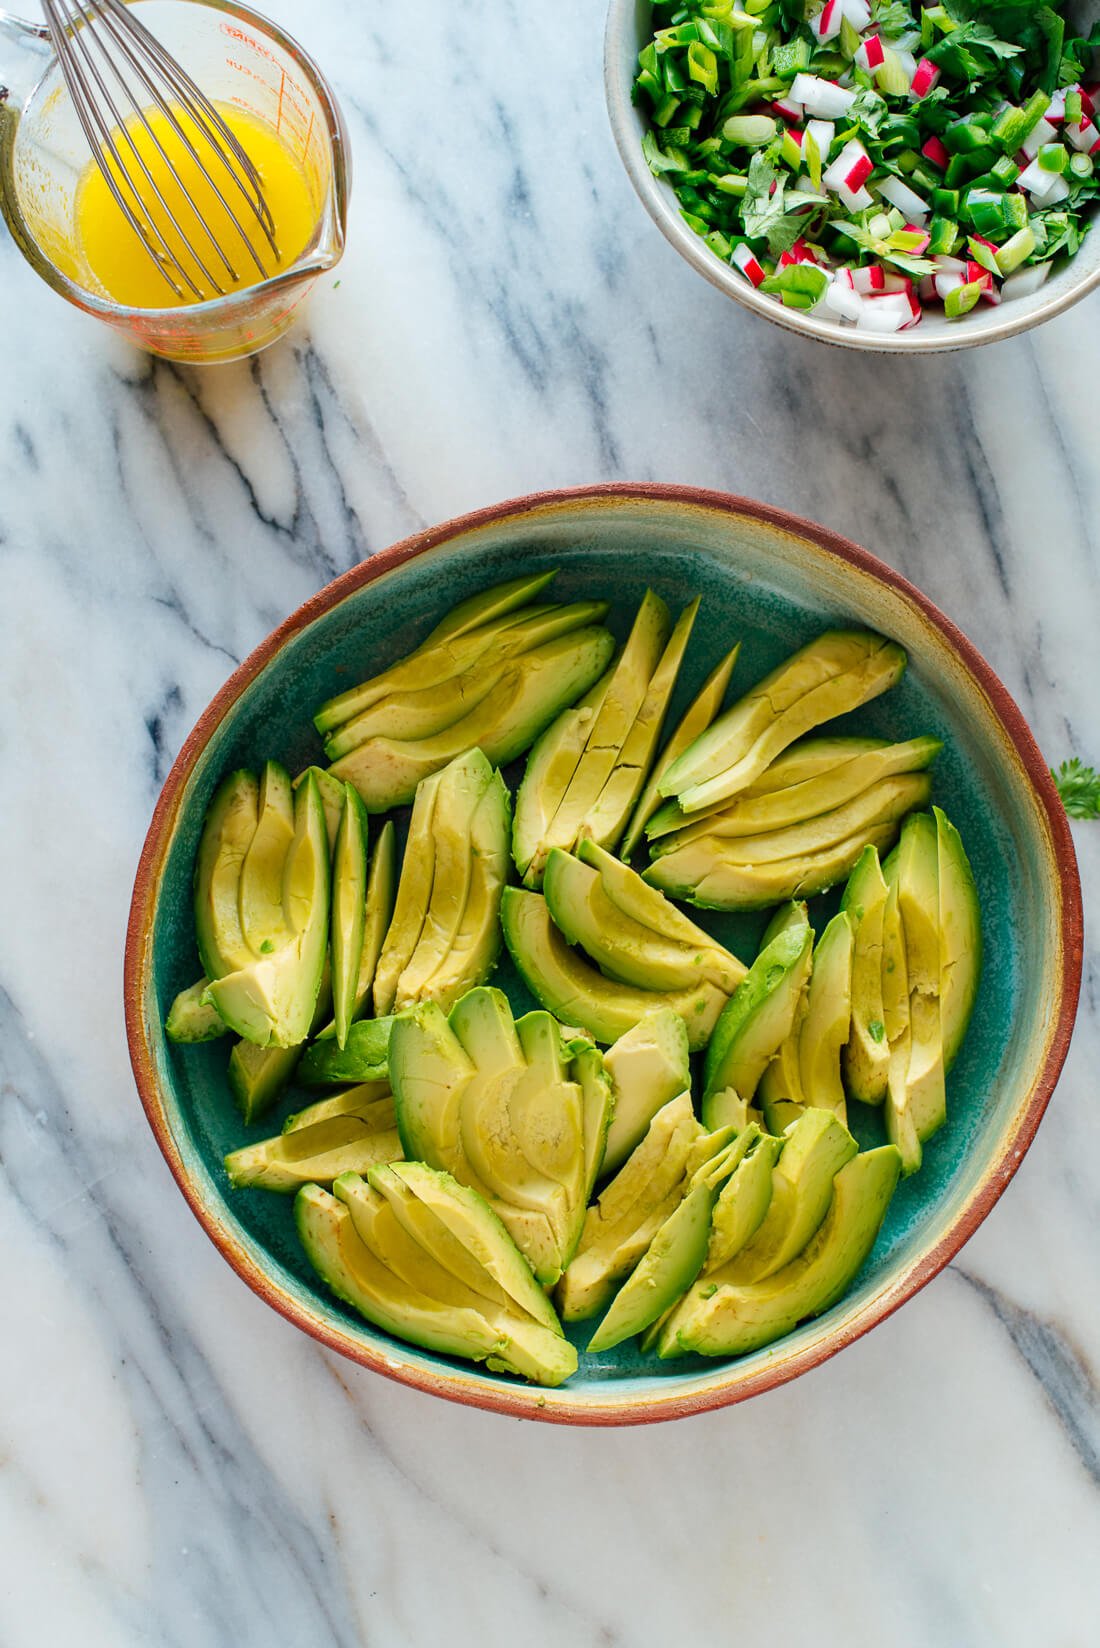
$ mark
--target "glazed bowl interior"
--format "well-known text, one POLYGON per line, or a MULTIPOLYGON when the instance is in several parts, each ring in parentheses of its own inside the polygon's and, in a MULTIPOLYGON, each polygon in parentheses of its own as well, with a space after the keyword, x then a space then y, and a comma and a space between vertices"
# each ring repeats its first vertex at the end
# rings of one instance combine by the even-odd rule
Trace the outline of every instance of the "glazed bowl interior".
MULTIPOLYGON (((817 1363, 878 1321, 945 1263, 996 1199, 1030 1140, 1064 1055, 1075 1004, 1081 933, 1076 871, 1063 813, 1018 711, 969 645, 903 582, 846 541, 791 517, 718 494, 624 487, 551 495, 450 524, 377 556, 314 598, 245 663, 206 712, 172 771, 153 822, 136 885, 127 960, 127 1013, 132 1055, 145 1107, 170 1164, 203 1224, 246 1280, 300 1326, 357 1360, 447 1397, 538 1417, 604 1424, 667 1417, 740 1399, 817 1363), (582 1361, 577 1376, 559 1391, 540 1391, 395 1341, 340 1305, 315 1278, 293 1233, 290 1199, 255 1190, 231 1192, 221 1162, 226 1150, 275 1130, 303 1098, 294 1093, 252 1130, 242 1126, 225 1085, 227 1042, 180 1048, 166 1040, 162 1019, 175 993, 199 975, 191 912, 192 867, 205 809, 216 784, 228 770, 276 756, 295 769, 322 757, 309 717, 320 701, 406 653, 459 599, 502 578, 558 567, 556 597, 612 596, 612 627, 622 636, 647 583, 676 609, 698 592, 704 599, 672 714, 677 714, 735 638, 744 643, 732 689, 739 694, 790 651, 834 623, 870 625, 903 643, 911 660, 900 687, 846 721, 846 729, 894 738, 936 733, 946 746, 935 767, 935 797, 958 825, 973 861, 983 912, 987 959, 972 1028, 949 1082, 949 1124, 926 1150, 926 1166, 898 1192, 870 1261, 842 1303, 767 1350, 733 1361, 660 1361, 629 1345, 582 1361)), ((764 915, 701 917, 750 960, 764 915)), ((533 1005, 506 958, 495 977, 519 1012, 533 1005)), ((862 1140, 882 1138, 878 1115, 855 1105, 862 1140)), ((574 1338, 583 1345, 593 1324, 581 1324, 574 1338)), ((815 899, 818 917, 833 905, 815 899)))
MULTIPOLYGON (((933 353, 978 345, 1014 336, 1064 311, 1100 285, 1100 235, 1094 227, 1073 259, 1060 262, 1039 292, 994 306, 983 304, 959 321, 951 321, 932 308, 916 327, 891 335, 876 334, 826 317, 785 308, 779 299, 757 290, 734 268, 722 262, 683 220, 676 195, 670 184, 653 176, 642 154, 641 141, 648 124, 643 107, 634 107, 630 96, 640 50, 652 37, 650 0, 610 0, 605 40, 605 89, 613 134, 628 176, 651 217, 678 252, 713 285, 751 310, 799 334, 848 347, 882 353, 914 354, 933 353)), ((1086 35, 1100 14, 1099 0, 1076 0, 1067 10, 1074 28, 1086 35)))

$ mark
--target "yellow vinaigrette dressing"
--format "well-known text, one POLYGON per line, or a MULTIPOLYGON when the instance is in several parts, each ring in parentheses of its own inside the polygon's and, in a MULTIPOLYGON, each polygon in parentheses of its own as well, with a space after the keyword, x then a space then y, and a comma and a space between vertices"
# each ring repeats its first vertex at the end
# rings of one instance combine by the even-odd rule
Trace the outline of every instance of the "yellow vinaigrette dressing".
POLYGON ((171 111, 194 149, 194 155, 165 112, 153 109, 144 112, 151 132, 137 116, 127 122, 126 135, 116 130, 113 141, 133 187, 120 183, 120 191, 136 217, 153 226, 152 241, 163 252, 157 231, 199 290, 196 296, 169 260, 168 268, 184 295, 179 297, 158 269, 119 206, 94 160, 89 163, 76 191, 76 246, 96 285, 117 304, 137 308, 163 308, 195 303, 244 289, 293 266, 313 237, 319 209, 307 170, 269 124, 231 105, 217 105, 218 112, 257 170, 274 225, 275 254, 253 208, 190 115, 180 107, 171 111), (231 277, 216 247, 224 252, 234 272, 231 277), (263 276, 248 246, 252 245, 264 269, 263 276))

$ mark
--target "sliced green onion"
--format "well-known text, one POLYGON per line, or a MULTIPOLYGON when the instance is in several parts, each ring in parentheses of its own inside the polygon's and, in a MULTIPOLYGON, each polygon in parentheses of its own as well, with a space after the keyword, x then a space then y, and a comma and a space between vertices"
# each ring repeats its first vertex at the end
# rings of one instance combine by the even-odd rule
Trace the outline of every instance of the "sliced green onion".
POLYGON ((981 283, 973 282, 954 289, 948 293, 944 300, 945 313, 948 319, 958 318, 972 310, 980 299, 982 288, 981 283))
POLYGON ((727 142, 751 148, 760 148, 766 146, 777 134, 777 123, 775 119, 760 115, 735 115, 726 120, 723 127, 723 137, 727 142))
POLYGON ((1049 143, 1041 146, 1038 152, 1037 158, 1040 168, 1044 171, 1055 174, 1060 174, 1065 171, 1069 160, 1069 155, 1065 146, 1060 143, 1049 143))
POLYGON ((1075 152, 1069 159, 1069 171, 1076 179, 1086 179, 1092 177, 1094 170, 1094 162, 1091 154, 1075 152))
POLYGON ((1030 226, 1026 226, 1013 235, 998 251, 996 255, 997 272, 1003 277, 1011 273, 1027 260, 1037 248, 1037 239, 1030 226))
POLYGON ((971 259, 994 275, 1000 275, 1000 270, 994 252, 980 240, 970 236, 967 243, 968 249, 971 259))
POLYGON ((713 96, 718 92, 718 63, 714 52, 708 46, 695 42, 688 46, 687 57, 687 71, 690 78, 702 86, 706 92, 713 96))

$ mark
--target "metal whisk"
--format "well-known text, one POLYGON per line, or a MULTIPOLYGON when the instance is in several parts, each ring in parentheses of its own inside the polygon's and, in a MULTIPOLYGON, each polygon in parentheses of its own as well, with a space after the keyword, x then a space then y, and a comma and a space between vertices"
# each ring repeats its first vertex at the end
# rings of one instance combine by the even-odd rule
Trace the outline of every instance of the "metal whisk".
POLYGON ((243 250, 263 280, 271 272, 241 221, 258 223, 277 266, 275 225, 255 166, 212 102, 122 0, 43 0, 44 12, 64 80, 97 167, 131 228, 175 295, 182 300, 204 296, 193 275, 144 204, 137 176, 139 171, 147 185, 146 200, 155 196, 199 273, 220 296, 225 293, 221 269, 233 287, 240 283, 237 267, 243 250), (233 246, 222 245, 182 178, 148 117, 151 105, 161 112, 225 210, 233 246), (186 202, 201 233, 186 230, 166 199, 133 136, 128 114, 140 122, 186 202), (186 114, 191 130, 185 130, 178 111, 186 114))

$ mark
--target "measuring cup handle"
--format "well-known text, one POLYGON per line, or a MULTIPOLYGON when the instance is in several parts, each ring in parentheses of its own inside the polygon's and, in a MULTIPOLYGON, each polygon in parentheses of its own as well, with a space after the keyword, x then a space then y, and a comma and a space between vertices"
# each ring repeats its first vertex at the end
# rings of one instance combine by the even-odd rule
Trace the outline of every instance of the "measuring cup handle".
POLYGON ((49 32, 45 25, 25 21, 0 9, 0 106, 11 104, 21 106, 41 77, 51 53, 49 32))

